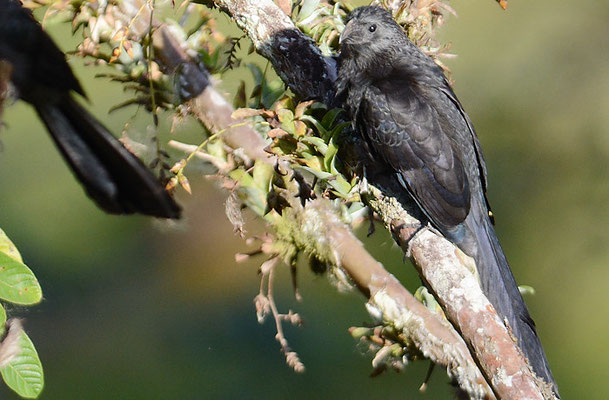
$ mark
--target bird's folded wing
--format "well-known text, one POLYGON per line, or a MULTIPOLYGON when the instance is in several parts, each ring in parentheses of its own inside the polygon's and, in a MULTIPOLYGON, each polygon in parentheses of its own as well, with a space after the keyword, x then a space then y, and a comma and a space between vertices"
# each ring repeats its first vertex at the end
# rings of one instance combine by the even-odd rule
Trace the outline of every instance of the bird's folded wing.
POLYGON ((388 79, 376 82, 366 90, 359 112, 358 119, 364 130, 363 134, 375 152, 399 173, 400 180, 432 222, 440 229, 450 228, 462 222, 470 211, 470 195, 467 178, 461 161, 452 146, 450 138, 443 131, 436 110, 417 93, 415 87, 403 80, 388 79))

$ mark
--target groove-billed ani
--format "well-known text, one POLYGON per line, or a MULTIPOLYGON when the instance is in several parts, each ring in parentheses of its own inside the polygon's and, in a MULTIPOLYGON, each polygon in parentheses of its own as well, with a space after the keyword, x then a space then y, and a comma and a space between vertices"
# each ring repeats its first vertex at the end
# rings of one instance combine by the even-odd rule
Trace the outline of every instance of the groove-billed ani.
POLYGON ((376 7, 364 7, 354 10, 349 16, 341 40, 340 64, 337 85, 337 97, 344 103, 358 133, 362 138, 374 168, 395 176, 434 226, 467 254, 475 259, 483 290, 501 317, 506 318, 521 348, 529 360, 536 374, 556 386, 535 328, 495 233, 486 197, 486 168, 478 140, 470 120, 452 90, 440 67, 411 42, 386 10, 376 7))
POLYGON ((55 143, 90 197, 106 212, 117 214, 139 213, 166 218, 180 218, 180 208, 144 164, 121 144, 113 135, 72 97, 71 90, 84 96, 84 92, 67 63, 63 54, 34 18, 29 10, 23 8, 18 0, 0 0, 0 60, 10 63, 12 84, 18 97, 33 105, 39 116, 46 126, 55 143))

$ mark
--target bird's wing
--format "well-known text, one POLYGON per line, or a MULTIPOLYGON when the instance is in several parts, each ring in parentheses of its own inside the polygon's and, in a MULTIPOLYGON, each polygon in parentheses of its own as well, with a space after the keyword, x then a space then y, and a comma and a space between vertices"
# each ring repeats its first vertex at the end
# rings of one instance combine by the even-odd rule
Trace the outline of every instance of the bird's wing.
POLYGON ((450 133, 456 137, 458 142, 462 144, 461 151, 465 153, 464 157, 475 161, 474 168, 469 170, 470 174, 479 176, 480 187, 486 206, 486 212, 494 225, 495 221, 486 193, 488 183, 487 176, 487 170, 480 143, 470 119, 444 77, 442 84, 429 89, 427 96, 431 96, 436 102, 432 105, 437 109, 442 109, 441 123, 450 133))
POLYGON ((469 213, 470 203, 470 194, 467 177, 461 161, 453 148, 450 138, 443 131, 436 111, 416 90, 407 80, 387 79, 370 84, 364 95, 357 118, 359 127, 370 146, 380 156, 397 172, 402 183, 432 222, 440 229, 450 228, 462 222, 469 213))
POLYGON ((473 126, 472 122, 454 93, 446 79, 444 79, 444 85, 439 90, 452 102, 467 125, 470 134, 473 142, 481 179, 483 191, 486 192, 487 186, 487 170, 480 143, 473 126))

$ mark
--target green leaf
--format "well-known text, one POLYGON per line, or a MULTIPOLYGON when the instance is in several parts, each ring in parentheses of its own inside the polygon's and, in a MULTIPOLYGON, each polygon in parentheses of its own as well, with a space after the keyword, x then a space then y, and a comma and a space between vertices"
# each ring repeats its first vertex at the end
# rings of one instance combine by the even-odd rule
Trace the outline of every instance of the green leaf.
POLYGON ((294 169, 299 170, 303 170, 308 172, 312 174, 319 179, 324 180, 325 180, 332 177, 333 175, 329 173, 317 170, 314 169, 306 166, 295 166, 294 169))
POLYGON ((266 198, 269 189, 263 191, 258 188, 256 183, 251 175, 241 168, 230 172, 229 175, 232 179, 236 180, 239 184, 237 191, 242 202, 260 216, 264 215, 267 203, 266 198))
POLYGON ((302 137, 301 141, 312 145, 323 155, 325 155, 328 149, 328 147, 324 140, 322 138, 310 136, 302 137))
POLYGON ((270 186, 271 182, 274 172, 273 166, 268 163, 258 159, 255 163, 253 170, 253 179, 258 188, 265 192, 270 190, 270 186))
POLYGON ((300 10, 298 16, 298 20, 303 20, 311 15, 315 10, 318 6, 320 2, 320 0, 303 0, 301 9, 300 10))
POLYGON ((295 124, 294 123, 294 115, 292 111, 287 109, 280 109, 277 113, 278 118, 281 124, 282 129, 292 134, 296 134, 295 124))
POLYGON ((22 258, 19 252, 16 247, 13 243, 8 237, 2 229, 0 229, 0 251, 6 254, 12 258, 20 262, 23 262, 22 258))
POLYGON ((327 112, 322 119, 321 123, 326 129, 330 129, 332 126, 337 117, 337 116, 344 110, 340 108, 336 108, 327 112))
POLYGON ((328 136, 328 132, 321 123, 314 118, 308 115, 303 115, 300 119, 304 121, 307 121, 311 123, 317 130, 319 134, 322 138, 324 138, 328 136))
POLYGON ((44 386, 44 376, 41 363, 35 348, 32 342, 25 332, 21 332, 21 336, 19 340, 20 353, 16 356, 5 366, 0 371, 4 380, 8 386, 23 398, 37 398, 40 394, 44 386))
POLYGON ((341 133, 345 128, 351 124, 351 122, 344 122, 335 126, 330 132, 330 137, 334 137, 341 133))
POLYGON ((42 290, 36 278, 32 272, 27 266, 11 257, 4 252, 0 252, 0 298, 13 303, 25 305, 34 304, 40 302, 42 297, 42 290))
POLYGON ((340 197, 347 198, 349 195, 352 188, 352 187, 349 182, 347 182, 345 178, 341 175, 340 174, 336 176, 336 179, 329 181, 329 184, 335 189, 337 193, 340 197))
POLYGON ((335 156, 336 156, 338 152, 338 148, 335 144, 334 142, 334 138, 331 138, 331 139, 327 146, 327 150, 324 156, 324 167, 326 171, 331 171, 329 172, 335 173, 335 171, 332 171, 332 167, 334 163, 335 156))

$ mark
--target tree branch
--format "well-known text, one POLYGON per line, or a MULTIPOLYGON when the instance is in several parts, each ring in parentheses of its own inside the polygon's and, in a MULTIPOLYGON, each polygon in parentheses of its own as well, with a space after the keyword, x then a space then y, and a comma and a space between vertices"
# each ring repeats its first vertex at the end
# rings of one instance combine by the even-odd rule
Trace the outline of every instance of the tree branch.
MULTIPOLYGON (((412 231, 410 222, 417 222, 405 208, 409 203, 402 190, 391 189, 391 182, 379 182, 382 192, 374 188, 367 194, 368 204, 379 213, 402 247, 410 250, 422 276, 447 308, 455 298, 461 302, 458 308, 447 312, 452 323, 459 329, 474 352, 472 357, 463 341, 451 326, 416 301, 389 273, 364 250, 362 245, 351 233, 330 201, 323 199, 308 202, 303 206, 294 200, 299 192, 296 183, 289 179, 295 175, 287 164, 281 164, 287 175, 283 182, 289 195, 290 206, 276 212, 256 211, 275 229, 280 240, 290 248, 286 253, 302 251, 335 267, 348 275, 373 306, 379 309, 385 322, 404 332, 431 361, 447 366, 448 372, 472 398, 492 398, 492 394, 474 360, 480 365, 499 398, 522 398, 529 395, 528 389, 508 385, 508 379, 528 384, 531 380, 529 371, 513 342, 515 356, 508 359, 516 363, 505 371, 504 361, 494 363, 484 358, 484 340, 498 340, 489 333, 508 336, 498 341, 507 347, 511 340, 505 327, 486 331, 486 326, 460 326, 475 311, 475 320, 496 323, 498 319, 492 308, 479 306, 483 302, 477 295, 471 300, 468 291, 480 291, 472 277, 466 279, 468 258, 463 256, 438 262, 436 254, 459 254, 458 250, 441 238, 431 233, 418 235, 408 244, 412 231), (470 328, 481 336, 473 338, 467 337, 470 328), (452 271, 458 271, 461 281, 454 279, 452 271)), ((332 58, 324 57, 311 39, 302 34, 271 0, 218 0, 217 4, 230 13, 241 27, 249 34, 259 52, 270 60, 280 76, 303 99, 314 98, 329 103, 333 97, 333 82, 336 77, 336 63, 332 58)), ((167 28, 158 25, 152 36, 158 63, 162 70, 175 75, 180 83, 180 94, 196 117, 231 147, 242 149, 251 159, 262 160, 264 165, 274 162, 265 151, 266 142, 258 133, 241 121, 233 118, 233 108, 214 90, 208 73, 191 60, 167 28)), ((140 39, 150 30, 150 9, 137 0, 120 2, 120 18, 130 18, 129 25, 133 32, 140 29, 140 39)), ((267 176, 263 169, 261 177, 267 176)))
MULTIPOLYGON (((322 199, 306 203, 305 207, 294 206, 283 211, 291 213, 293 234, 297 247, 304 249, 308 254, 337 266, 349 276, 363 294, 367 296, 371 305, 381 310, 385 322, 395 327, 411 338, 421 352, 435 363, 446 366, 448 374, 456 380, 461 388, 473 398, 486 399, 494 398, 492 392, 476 365, 462 339, 447 322, 431 312, 413 296, 365 250, 362 244, 342 221, 329 200, 322 199), (324 243, 330 244, 322 248, 324 243)), ((190 106, 194 114, 212 131, 220 131, 241 122, 232 118, 233 109, 211 85, 198 85, 197 82, 209 82, 208 74, 197 66, 181 49, 176 39, 171 36, 165 27, 161 26, 154 33, 153 38, 157 53, 164 66, 170 69, 180 69, 182 80, 195 83, 186 87, 205 87, 191 93, 190 106)), ((250 157, 271 161, 264 149, 266 143, 250 126, 243 126, 229 136, 222 136, 226 143, 233 148, 243 148, 250 157)), ((313 68, 297 74, 291 81, 304 83, 301 93, 313 93, 319 89, 310 78, 313 68)), ((308 37, 305 43, 292 48, 301 51, 303 47, 313 46, 317 61, 321 55, 308 37)), ((319 97, 327 98, 332 94, 329 90, 319 97)), ((305 38, 299 30, 287 30, 305 38)), ((328 65, 325 60, 316 65, 328 65)), ((286 30, 279 30, 280 34, 285 34, 286 30)))
POLYGON ((334 96, 334 82, 336 78, 337 67, 335 59, 324 57, 312 39, 302 33, 282 10, 272 0, 216 0, 215 4, 231 15, 239 27, 247 33, 259 53, 269 60, 282 80, 300 97, 304 99, 315 99, 330 105, 334 96))
MULTIPOLYGON (((419 222, 403 205, 411 204, 411 200, 403 198, 403 190, 395 190, 391 183, 380 181, 383 191, 373 191, 367 202, 380 216, 406 254, 412 254, 413 262, 446 311, 449 319, 465 339, 498 398, 552 398, 552 394, 546 390, 547 386, 533 374, 529 365, 503 323, 482 292, 477 280, 470 271, 473 261, 449 242, 432 232, 426 231, 412 238, 414 230, 408 228, 419 222)), ((216 4, 229 13, 241 28, 247 32, 261 54, 269 59, 279 74, 293 91, 306 98, 327 99, 332 97, 309 89, 311 85, 326 89, 337 74, 329 70, 335 65, 317 51, 314 43, 300 32, 271 0, 217 0, 216 4), (288 31, 290 40, 285 39, 288 31), (320 68, 310 68, 311 64, 320 68)))

